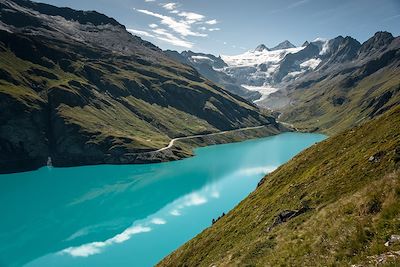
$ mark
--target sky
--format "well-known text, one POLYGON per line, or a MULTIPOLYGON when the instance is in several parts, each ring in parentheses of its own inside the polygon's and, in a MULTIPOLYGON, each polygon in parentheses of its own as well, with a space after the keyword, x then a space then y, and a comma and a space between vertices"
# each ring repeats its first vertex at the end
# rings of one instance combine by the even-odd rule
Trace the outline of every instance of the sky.
POLYGON ((217 55, 236 55, 255 48, 258 44, 264 44, 268 47, 272 47, 283 41, 288 40, 297 46, 302 44, 305 40, 311 41, 317 38, 323 38, 330 39, 340 35, 345 36, 351 36, 362 43, 372 36, 376 31, 388 31, 396 36, 400 35, 400 0, 228 0, 79 0, 38 0, 36 1, 83 10, 95 10, 114 18, 122 24, 132 33, 139 36, 143 39, 151 42, 163 49, 170 49, 180 51, 189 50, 217 55))

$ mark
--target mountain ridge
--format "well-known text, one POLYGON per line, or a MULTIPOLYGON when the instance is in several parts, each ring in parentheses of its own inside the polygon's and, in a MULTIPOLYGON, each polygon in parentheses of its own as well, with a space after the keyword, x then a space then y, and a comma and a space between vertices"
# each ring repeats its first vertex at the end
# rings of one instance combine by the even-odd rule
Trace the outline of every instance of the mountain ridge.
POLYGON ((261 52, 265 50, 270 51, 270 50, 265 44, 261 44, 257 46, 254 50, 256 52, 261 52))
POLYGON ((291 43, 290 41, 286 40, 285 40, 274 47, 269 49, 272 51, 273 51, 285 49, 295 48, 296 46, 291 43))
MULTIPOLYGON (((92 23, 96 26, 104 24, 110 24, 114 26, 118 26, 124 28, 126 27, 116 21, 116 20, 98 12, 93 10, 91 11, 84 11, 76 10, 66 7, 56 7, 48 4, 36 2, 25 0, 14 0, 12 1, 2 1, 4 5, 4 3, 16 3, 21 7, 25 7, 33 10, 43 14, 54 16, 61 16, 67 20, 75 20, 82 24, 92 23)), ((6 17, 5 20, 11 22, 18 23, 18 21, 12 20, 8 20, 6 17)))
MULTIPOLYGON (((362 121, 381 113, 400 103, 400 96, 399 92, 400 84, 396 78, 400 72, 400 37, 386 39, 382 47, 381 39, 382 32, 378 32, 360 46, 356 43, 358 50, 352 49, 337 57, 338 53, 334 52, 334 59, 339 59, 340 64, 322 64, 317 68, 317 72, 307 74, 287 86, 285 93, 290 100, 291 104, 279 108, 283 113, 282 118, 298 126, 327 133, 336 133, 346 128, 356 125, 362 121), (366 46, 371 48, 366 53, 366 46)), ((285 97, 281 95, 276 98, 285 97)), ((383 36, 390 36, 388 33, 383 36)))
POLYGON ((246 89, 261 93, 261 97, 257 99, 251 98, 258 106, 271 109, 281 114, 279 119, 293 124, 298 128, 308 131, 319 131, 330 134, 338 132, 350 126, 355 125, 378 110, 388 109, 400 101, 395 77, 399 72, 399 61, 400 39, 387 32, 377 32, 362 44, 350 36, 339 36, 329 40, 317 39, 299 48, 291 48, 275 51, 270 50, 250 51, 234 56, 221 56, 228 66, 217 70, 233 78, 231 81, 246 89), (365 90, 373 94, 363 96, 365 90), (344 113, 349 113, 348 118, 344 113))
POLYGON ((250 101, 258 99, 262 96, 259 92, 253 91, 248 90, 237 83, 236 79, 228 75, 222 71, 220 71, 222 68, 227 67, 227 64, 219 57, 213 55, 201 53, 197 53, 190 51, 184 51, 180 53, 170 50, 166 50, 165 53, 170 57, 182 63, 193 67, 201 74, 208 79, 222 86, 227 90, 246 99, 250 101))
MULTIPOLYGON (((34 169, 45 165, 50 156, 54 166, 71 166, 97 164, 121 164, 158 162, 183 158, 192 155, 191 147, 180 145, 161 153, 149 153, 167 145, 171 138, 262 125, 268 125, 262 132, 266 135, 280 132, 280 127, 271 116, 260 110, 253 104, 236 95, 232 94, 203 77, 193 68, 170 59, 161 49, 127 32, 125 28, 102 15, 94 21, 111 21, 111 24, 82 24, 75 20, 68 20, 61 16, 46 15, 30 8, 32 2, 1 0, 0 5, 8 7, 0 9, 0 100, 3 108, 0 114, 0 172, 11 172, 34 169), (19 14, 34 23, 31 26, 8 23, 8 13, 19 14)), ((52 7, 52 15, 56 11, 68 18, 69 10, 52 7)), ((90 13, 90 19, 98 13, 90 13)))

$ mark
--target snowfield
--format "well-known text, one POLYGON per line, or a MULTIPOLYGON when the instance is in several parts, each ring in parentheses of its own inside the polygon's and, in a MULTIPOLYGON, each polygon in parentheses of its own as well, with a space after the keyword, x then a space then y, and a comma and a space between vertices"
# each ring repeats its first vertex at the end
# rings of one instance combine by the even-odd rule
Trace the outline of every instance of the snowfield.
POLYGON ((275 88, 268 85, 262 86, 255 86, 243 85, 241 86, 249 90, 253 91, 257 91, 261 93, 262 95, 263 96, 259 99, 254 101, 254 103, 260 102, 261 101, 267 98, 267 96, 279 90, 279 88, 275 88))
POLYGON ((305 48, 303 47, 299 47, 295 48, 285 49, 273 51, 264 50, 262 51, 248 51, 242 54, 238 55, 231 56, 225 55, 221 55, 221 58, 231 67, 241 67, 256 66, 262 64, 266 64, 277 63, 285 57, 289 53, 296 53, 305 48))
POLYGON ((321 59, 317 58, 313 58, 315 59, 310 59, 300 64, 300 67, 305 68, 309 68, 314 70, 321 62, 321 59))
MULTIPOLYGON (((265 49, 261 51, 251 50, 239 55, 230 56, 226 55, 221 55, 221 57, 228 66, 222 70, 227 74, 235 78, 241 85, 243 87, 249 90, 260 92, 262 94, 261 98, 255 101, 255 103, 259 102, 267 98, 268 95, 279 90, 279 88, 272 86, 272 79, 275 72, 278 71, 281 60, 289 53, 296 53, 305 48, 303 47, 295 47, 297 48, 292 48, 269 51, 265 49)), ((318 63, 310 60, 304 63, 304 68, 308 68, 318 63)))

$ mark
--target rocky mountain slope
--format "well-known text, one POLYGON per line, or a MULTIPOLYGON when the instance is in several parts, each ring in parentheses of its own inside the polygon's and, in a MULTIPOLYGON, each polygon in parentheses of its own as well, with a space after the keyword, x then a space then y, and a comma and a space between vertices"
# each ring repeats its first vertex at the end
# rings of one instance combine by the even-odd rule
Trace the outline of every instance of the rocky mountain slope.
MULTIPOLYGON (((306 41, 301 47, 294 47, 290 42, 286 41, 271 49, 261 44, 254 50, 235 56, 222 56, 218 59, 219 69, 209 64, 209 60, 203 61, 201 65, 207 65, 220 75, 226 75, 238 86, 261 94, 261 98, 253 100, 257 105, 269 108, 282 113, 280 120, 292 123, 298 128, 309 130, 320 131, 331 134, 338 132, 375 116, 395 105, 400 104, 400 82, 399 78, 400 62, 400 37, 393 37, 389 32, 377 32, 374 36, 362 44, 353 38, 339 36, 330 40, 317 39, 311 42, 306 41)), ((212 54, 207 57, 212 58, 212 54)), ((218 79, 213 80, 218 83, 218 79)))
POLYGON ((228 66, 220 57, 216 57, 210 54, 196 53, 191 51, 183 51, 181 54, 176 51, 167 50, 165 53, 172 58, 182 63, 193 67, 202 75, 208 79, 222 86, 227 90, 248 100, 253 101, 258 99, 262 96, 258 91, 252 91, 245 88, 239 84, 235 78, 227 74, 222 70, 228 66))
POLYGON ((339 134, 309 148, 261 180, 256 190, 252 193, 235 208, 193 239, 164 259, 158 266, 375 266, 379 263, 385 266, 398 266, 400 262, 400 229, 398 215, 400 211, 400 106, 397 106, 367 123, 339 134))
MULTIPOLYGON (((231 56, 226 55, 217 57, 213 55, 200 53, 195 53, 191 51, 184 51, 181 53, 174 51, 165 51, 169 56, 183 63, 194 67, 204 76, 232 92, 258 104, 262 104, 268 95, 280 89, 279 84, 285 76, 290 80, 296 75, 306 71, 314 69, 319 63, 319 59, 314 58, 319 52, 319 48, 315 48, 317 52, 311 50, 311 55, 308 47, 304 46, 300 47, 296 47, 287 40, 270 49, 263 44, 258 45, 254 50, 251 50, 239 55, 231 56), (303 54, 292 57, 298 52, 303 54)), ((312 42, 314 47, 316 42, 312 42)))
POLYGON ((270 49, 263 44, 256 47, 256 49, 237 56, 223 56, 215 57, 214 55, 199 53, 195 53, 191 51, 184 51, 180 53, 168 50, 166 52, 170 57, 183 63, 192 66, 205 77, 222 86, 227 90, 244 98, 257 103, 262 100, 271 93, 278 90, 271 85, 273 74, 279 63, 287 54, 301 50, 303 48, 297 48, 286 41, 270 49))
POLYGON ((28 170, 45 165, 49 156, 54 166, 69 166, 85 164, 149 162, 180 158, 189 155, 190 151, 178 147, 161 155, 145 153, 166 146, 172 137, 227 130, 249 126, 268 125, 265 134, 279 132, 279 127, 273 118, 263 113, 253 104, 224 90, 215 84, 203 78, 195 69, 172 60, 154 45, 128 33, 123 25, 114 20, 96 12, 77 11, 23 0, 0 0, 0 124, 0 172, 28 170))
POLYGON ((295 48, 297 47, 290 42, 291 41, 285 40, 274 47, 269 49, 271 51, 287 49, 295 48))
POLYGON ((274 74, 279 67, 281 62, 287 55, 296 53, 304 48, 302 47, 294 47, 278 49, 285 46, 281 44, 275 48, 271 49, 266 48, 261 50, 262 45, 257 47, 255 50, 251 50, 239 55, 229 56, 223 54, 222 58, 227 64, 229 66, 222 70, 229 75, 237 79, 238 83, 247 88, 251 88, 274 87, 274 74))
POLYGON ((379 32, 362 44, 350 37, 339 37, 329 41, 327 47, 326 52, 321 55, 321 62, 313 72, 309 72, 286 84, 285 89, 269 99, 269 103, 279 103, 279 99, 287 99, 288 105, 276 106, 284 113, 280 119, 294 123, 297 127, 330 133, 335 133, 368 120, 395 106, 400 105, 400 37, 395 38, 388 32, 379 32))

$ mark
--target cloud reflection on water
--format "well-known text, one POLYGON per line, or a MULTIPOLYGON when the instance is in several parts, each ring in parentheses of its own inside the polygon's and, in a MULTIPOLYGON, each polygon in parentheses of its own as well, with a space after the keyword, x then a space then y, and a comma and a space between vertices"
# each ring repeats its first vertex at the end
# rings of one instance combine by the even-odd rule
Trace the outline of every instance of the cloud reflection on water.
MULTIPOLYGON (((128 240, 133 236, 137 234, 144 233, 152 231, 151 225, 163 225, 167 223, 165 219, 158 217, 146 218, 141 224, 135 224, 113 237, 102 242, 93 242, 74 247, 67 248, 61 251, 60 254, 67 254, 73 257, 86 257, 101 253, 105 248, 114 244, 122 243, 128 240)), ((163 214, 163 210, 168 210, 167 214, 174 216, 181 216, 182 212, 185 208, 203 205, 207 203, 210 198, 219 199, 222 193, 218 189, 218 182, 208 185, 199 190, 183 196, 174 201, 152 216, 159 214, 163 214)), ((231 178, 240 178, 250 176, 258 175, 262 176, 276 169, 275 165, 274 166, 260 167, 244 168, 227 175, 231 178)))
POLYGON ((152 230, 149 226, 135 225, 126 229, 122 233, 118 234, 111 238, 103 242, 94 242, 75 247, 70 247, 65 249, 60 252, 62 254, 68 254, 74 257, 87 257, 92 255, 101 253, 104 248, 111 245, 124 242, 130 239, 133 235, 141 233, 149 232, 152 230))

